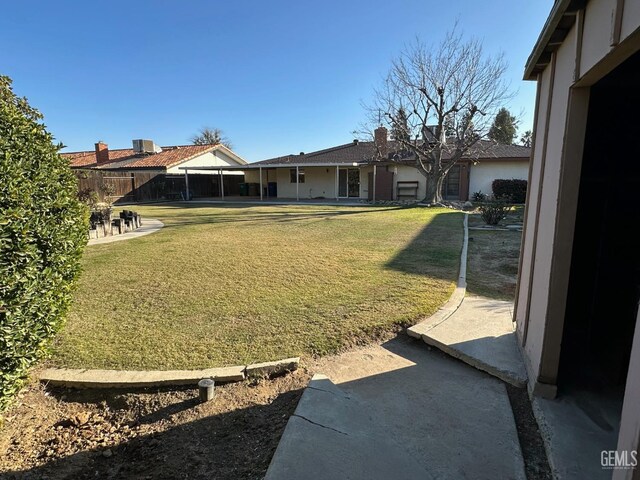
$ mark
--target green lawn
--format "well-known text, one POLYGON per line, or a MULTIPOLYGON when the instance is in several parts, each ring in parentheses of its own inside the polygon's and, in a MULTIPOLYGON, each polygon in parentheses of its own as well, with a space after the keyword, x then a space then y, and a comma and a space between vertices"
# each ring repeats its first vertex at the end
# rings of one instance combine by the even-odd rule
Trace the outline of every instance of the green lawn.
POLYGON ((165 205, 137 207, 143 217, 160 219, 167 225, 157 233, 132 240, 88 247, 83 260, 84 270, 66 326, 56 340, 52 362, 59 366, 95 368, 193 369, 271 360, 292 356, 334 353, 346 346, 368 340, 399 325, 406 325, 435 311, 453 291, 462 239, 462 214, 443 209, 383 207, 165 205))

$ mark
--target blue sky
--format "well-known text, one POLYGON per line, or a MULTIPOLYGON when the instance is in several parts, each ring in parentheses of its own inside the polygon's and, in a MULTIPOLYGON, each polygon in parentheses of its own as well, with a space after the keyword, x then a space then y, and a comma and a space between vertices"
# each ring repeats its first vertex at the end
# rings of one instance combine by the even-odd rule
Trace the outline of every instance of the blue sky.
POLYGON ((456 21, 465 35, 481 38, 488 53, 503 52, 510 65, 508 77, 518 94, 507 108, 523 117, 520 132, 532 127, 536 84, 521 81, 524 65, 554 1, 550 0, 438 1, 427 0, 367 1, 362 0, 284 1, 61 1, 51 2, 23 0, 4 3, 0 20, 0 74, 12 76, 16 93, 25 97, 45 114, 45 122, 56 137, 69 147, 65 151, 92 149, 96 140, 103 140, 113 148, 130 148, 132 138, 151 138, 159 145, 186 144, 202 125, 221 128, 233 143, 235 151, 249 161, 303 151, 310 151, 349 142, 365 115, 360 103, 369 99, 396 55, 417 36, 427 43, 437 43, 456 21))

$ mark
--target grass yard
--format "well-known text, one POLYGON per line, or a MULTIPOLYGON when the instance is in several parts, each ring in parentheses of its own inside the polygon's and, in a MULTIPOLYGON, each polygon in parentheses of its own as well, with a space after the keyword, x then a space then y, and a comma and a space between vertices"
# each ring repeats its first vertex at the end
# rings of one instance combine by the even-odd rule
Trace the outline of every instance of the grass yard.
MULTIPOLYGON (((521 240, 521 232, 500 230, 490 231, 472 230, 468 231, 470 239, 468 252, 467 279, 467 293, 502 300, 514 300, 518 271, 521 240)), ((523 207, 514 207, 501 224, 522 223, 523 207)), ((469 227, 481 226, 485 224, 478 214, 471 214, 469 218, 469 227)))
POLYGON ((355 343, 361 343, 434 312, 453 292, 462 240, 462 214, 446 209, 379 207, 279 206, 219 206, 168 204, 137 208, 143 217, 160 219, 167 225, 159 232, 136 239, 88 247, 83 260, 84 270, 66 326, 55 341, 53 361, 54 365, 79 368, 164 369, 192 369, 273 360, 291 356, 330 354, 355 343))

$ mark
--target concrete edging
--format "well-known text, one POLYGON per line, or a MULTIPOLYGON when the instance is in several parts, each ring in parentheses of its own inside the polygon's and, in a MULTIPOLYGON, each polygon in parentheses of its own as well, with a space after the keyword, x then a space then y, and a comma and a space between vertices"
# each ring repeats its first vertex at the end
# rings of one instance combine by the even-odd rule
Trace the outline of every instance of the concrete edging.
POLYGON ((145 217, 143 224, 138 229, 118 235, 113 235, 105 237, 95 238, 89 239, 87 244, 88 246, 106 244, 120 241, 124 241, 148 235, 156 232, 163 228, 164 224, 160 221, 156 219, 146 219, 145 217))
POLYGON ((406 330, 408 335, 415 338, 421 339, 423 334, 446 320, 458 309, 465 297, 466 293, 466 283, 467 261, 469 232, 468 221, 468 213, 462 212, 464 215, 463 227, 464 225, 463 245, 461 251, 459 273, 456 288, 447 302, 436 312, 432 315, 406 330))
POLYGON ((130 388, 153 387, 179 385, 196 385, 202 378, 211 378, 219 382, 224 383, 241 381, 248 377, 277 375, 284 372, 296 370, 300 361, 299 356, 271 362, 197 370, 137 371, 115 370, 99 370, 52 368, 43 370, 37 374, 39 381, 53 385, 80 388, 130 388))

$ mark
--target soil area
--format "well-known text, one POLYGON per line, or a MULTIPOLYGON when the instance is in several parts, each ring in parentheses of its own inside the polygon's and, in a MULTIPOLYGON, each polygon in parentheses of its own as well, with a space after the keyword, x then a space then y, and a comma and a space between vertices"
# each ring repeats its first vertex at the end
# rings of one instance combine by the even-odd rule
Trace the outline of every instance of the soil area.
MULTIPOLYGON (((192 387, 136 390, 79 390, 46 386, 33 382, 20 393, 14 405, 6 412, 4 425, 0 431, 0 479, 162 479, 262 479, 265 474, 286 424, 313 372, 324 372, 330 375, 362 377, 406 366, 407 359, 396 358, 378 345, 355 347, 337 356, 310 360, 294 372, 272 379, 254 379, 223 385, 216 385, 214 402, 199 403, 197 389, 192 387)), ((507 385, 524 458, 527 477, 531 480, 552 479, 542 442, 526 391, 507 385)), ((397 341, 423 344, 402 335, 397 341)))
POLYGON ((310 376, 304 369, 273 379, 250 380, 238 383, 216 386, 214 401, 199 404, 197 388, 146 389, 133 392, 113 390, 79 390, 47 387, 34 383, 22 391, 17 402, 8 412, 0 436, 0 478, 5 479, 195 479, 254 479, 263 478, 289 417, 293 412, 310 376))

